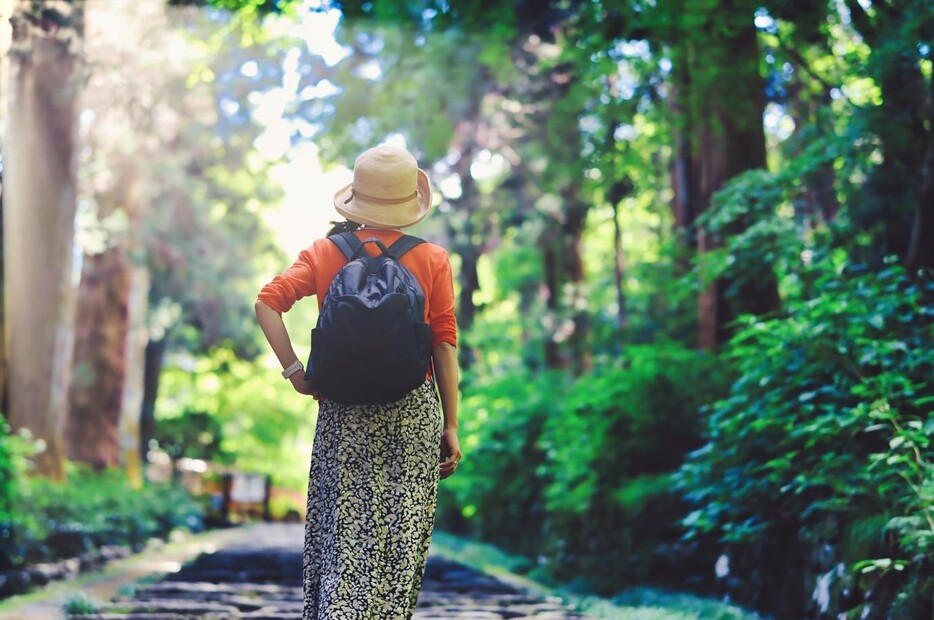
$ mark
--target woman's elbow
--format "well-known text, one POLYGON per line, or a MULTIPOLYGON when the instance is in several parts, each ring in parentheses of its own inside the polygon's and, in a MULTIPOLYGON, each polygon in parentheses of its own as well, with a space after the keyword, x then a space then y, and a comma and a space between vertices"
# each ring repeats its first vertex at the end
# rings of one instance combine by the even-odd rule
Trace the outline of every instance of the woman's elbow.
POLYGON ((455 353, 456 349, 455 345, 448 342, 439 342, 432 347, 432 351, 433 355, 438 356, 455 353))
POLYGON ((258 299, 254 305, 254 310, 257 317, 261 319, 263 316, 267 316, 271 314, 279 315, 279 312, 261 300, 258 299))

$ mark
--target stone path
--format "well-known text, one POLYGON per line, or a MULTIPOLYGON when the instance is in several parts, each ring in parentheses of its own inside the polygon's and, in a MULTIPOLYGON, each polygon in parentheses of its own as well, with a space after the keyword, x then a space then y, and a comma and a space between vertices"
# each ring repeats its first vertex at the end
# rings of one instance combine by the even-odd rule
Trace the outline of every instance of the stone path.
MULTIPOLYGON (((99 607, 97 614, 78 616, 73 618, 109 620, 175 620, 191 618, 243 618, 277 620, 301 618, 301 525, 263 525, 246 529, 247 537, 241 537, 213 553, 203 554, 177 572, 165 576, 161 581, 137 586, 131 596, 119 597, 99 607)), ((547 599, 529 593, 453 561, 431 556, 414 620, 467 619, 473 620, 528 619, 544 620, 585 618, 561 605, 560 599, 547 599)))

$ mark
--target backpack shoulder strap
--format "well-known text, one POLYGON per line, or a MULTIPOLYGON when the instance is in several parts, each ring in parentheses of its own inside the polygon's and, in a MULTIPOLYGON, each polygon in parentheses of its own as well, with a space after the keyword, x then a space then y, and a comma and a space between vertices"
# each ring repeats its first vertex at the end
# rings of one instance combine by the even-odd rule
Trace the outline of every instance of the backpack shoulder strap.
POLYGON ((362 244, 353 232, 344 232, 336 235, 329 236, 328 239, 335 243, 344 255, 347 260, 350 261, 358 250, 362 247, 362 244))
POLYGON ((391 256, 397 259, 418 245, 426 242, 422 239, 414 236, 404 235, 389 246, 388 251, 391 256))

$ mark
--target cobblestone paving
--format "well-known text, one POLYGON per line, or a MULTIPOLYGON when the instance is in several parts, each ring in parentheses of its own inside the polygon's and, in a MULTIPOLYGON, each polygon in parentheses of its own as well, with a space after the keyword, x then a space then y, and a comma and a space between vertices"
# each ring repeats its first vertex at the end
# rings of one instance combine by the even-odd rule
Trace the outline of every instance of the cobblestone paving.
MULTIPOLYGON (((279 620, 300 618, 302 602, 301 581, 301 525, 265 525, 248 529, 249 536, 211 554, 204 554, 175 573, 158 582, 138 586, 131 596, 118 598, 100 607, 98 614, 80 618, 155 620, 176 620, 186 618, 243 618, 279 620)), ((490 576, 449 560, 431 556, 414 620, 460 619, 465 620, 533 619, 538 620, 585 618, 563 607, 559 599, 547 599, 524 592, 490 576)))

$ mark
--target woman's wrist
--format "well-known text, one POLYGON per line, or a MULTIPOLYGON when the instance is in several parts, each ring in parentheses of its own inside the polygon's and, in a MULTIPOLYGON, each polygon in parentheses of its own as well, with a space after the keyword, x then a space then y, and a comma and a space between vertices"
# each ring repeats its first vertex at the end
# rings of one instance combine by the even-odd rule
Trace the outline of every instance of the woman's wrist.
POLYGON ((283 378, 287 379, 291 379, 295 375, 304 370, 303 364, 298 360, 297 360, 282 371, 283 378))

